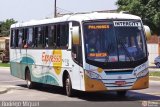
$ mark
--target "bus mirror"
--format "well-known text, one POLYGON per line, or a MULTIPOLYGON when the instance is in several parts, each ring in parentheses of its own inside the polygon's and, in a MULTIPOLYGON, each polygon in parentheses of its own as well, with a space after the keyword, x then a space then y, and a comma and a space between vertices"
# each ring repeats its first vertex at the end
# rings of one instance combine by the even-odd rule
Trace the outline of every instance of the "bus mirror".
POLYGON ((149 27, 145 25, 144 26, 145 33, 147 40, 149 40, 151 36, 151 32, 149 27))
POLYGON ((79 40, 80 36, 79 31, 79 26, 75 26, 77 27, 73 27, 72 30, 72 34, 73 44, 78 45, 80 44, 80 38, 79 40))

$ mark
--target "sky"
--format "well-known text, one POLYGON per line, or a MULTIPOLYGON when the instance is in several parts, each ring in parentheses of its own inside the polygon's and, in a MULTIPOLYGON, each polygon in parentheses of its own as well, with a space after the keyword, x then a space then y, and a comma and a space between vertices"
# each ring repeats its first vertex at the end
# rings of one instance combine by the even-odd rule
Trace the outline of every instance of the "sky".
MULTIPOLYGON (((0 21, 4 21, 7 19, 13 18, 14 19, 17 21, 21 22, 38 19, 43 19, 49 17, 53 17, 54 11, 54 0, 0 0, 0 21)), ((58 13, 59 11, 60 13, 67 12, 71 12, 75 13, 80 12, 89 12, 93 11, 110 10, 117 9, 117 7, 114 3, 118 0, 57 0, 58 13), (68 11, 63 11, 66 10, 68 11)))

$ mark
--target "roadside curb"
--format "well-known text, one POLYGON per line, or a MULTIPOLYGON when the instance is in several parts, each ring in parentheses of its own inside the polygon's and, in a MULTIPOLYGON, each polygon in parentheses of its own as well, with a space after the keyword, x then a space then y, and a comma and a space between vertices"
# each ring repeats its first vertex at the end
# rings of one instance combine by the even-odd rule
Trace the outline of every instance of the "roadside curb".
POLYGON ((3 94, 8 92, 9 90, 14 89, 19 87, 20 86, 8 85, 0 85, 0 94, 3 94))
POLYGON ((0 94, 3 94, 8 92, 8 89, 6 88, 0 88, 0 94))
POLYGON ((149 71, 152 72, 160 72, 160 69, 156 68, 149 68, 149 71))
POLYGON ((10 69, 10 67, 1 67, 0 65, 0 69, 10 69))
POLYGON ((156 76, 149 76, 149 80, 158 81, 160 81, 160 77, 156 76))

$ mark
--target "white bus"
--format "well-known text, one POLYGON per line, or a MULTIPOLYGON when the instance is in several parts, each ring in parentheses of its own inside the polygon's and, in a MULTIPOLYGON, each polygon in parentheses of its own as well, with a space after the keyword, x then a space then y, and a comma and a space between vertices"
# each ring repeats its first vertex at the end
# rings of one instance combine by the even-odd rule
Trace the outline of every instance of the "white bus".
POLYGON ((10 45, 10 61, 11 75, 26 80, 28 88, 33 88, 35 83, 40 83, 54 85, 64 87, 68 96, 70 96, 73 94, 73 90, 77 90, 90 92, 103 91, 107 91, 112 90, 116 91, 118 95, 125 96, 127 90, 131 90, 142 89, 148 88, 149 81, 148 62, 148 55, 146 41, 146 35, 150 33, 145 33, 145 30, 148 31, 146 26, 145 28, 143 25, 140 17, 132 15, 119 13, 89 13, 85 14, 64 15, 66 16, 51 19, 37 20, 33 20, 28 22, 12 24, 11 28, 10 45))

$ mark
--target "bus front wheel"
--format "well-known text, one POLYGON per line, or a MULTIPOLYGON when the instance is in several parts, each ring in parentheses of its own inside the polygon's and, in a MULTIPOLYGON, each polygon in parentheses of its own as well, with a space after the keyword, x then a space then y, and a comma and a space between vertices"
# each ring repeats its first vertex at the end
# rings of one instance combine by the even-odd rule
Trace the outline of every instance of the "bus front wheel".
POLYGON ((72 84, 71 85, 71 80, 69 75, 68 74, 65 80, 65 88, 67 96, 70 97, 73 95, 72 84))
POLYGON ((33 88, 33 82, 31 81, 31 77, 30 72, 31 71, 27 70, 26 75, 26 83, 28 88, 31 89, 33 88))

